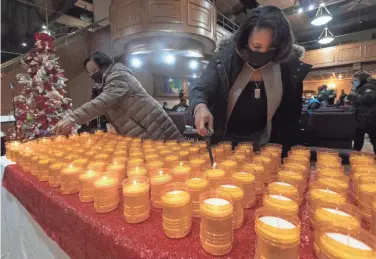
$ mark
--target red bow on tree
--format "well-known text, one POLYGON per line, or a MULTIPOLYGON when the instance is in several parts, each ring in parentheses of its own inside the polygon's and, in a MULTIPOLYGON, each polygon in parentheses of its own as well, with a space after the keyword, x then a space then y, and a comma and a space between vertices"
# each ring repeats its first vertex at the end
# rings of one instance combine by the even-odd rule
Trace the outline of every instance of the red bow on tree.
POLYGON ((37 32, 36 34, 35 32, 35 37, 34 37, 36 41, 40 40, 41 41, 48 45, 51 49, 53 42, 53 40, 51 36, 45 33, 41 32, 37 32))

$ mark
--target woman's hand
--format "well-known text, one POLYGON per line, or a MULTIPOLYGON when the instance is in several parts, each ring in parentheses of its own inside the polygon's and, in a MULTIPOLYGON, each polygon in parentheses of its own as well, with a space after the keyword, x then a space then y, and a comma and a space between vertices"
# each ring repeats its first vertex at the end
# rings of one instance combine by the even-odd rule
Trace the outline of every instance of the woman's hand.
POLYGON ((53 127, 51 131, 56 135, 68 135, 70 132, 71 134, 72 129, 75 124, 75 123, 68 118, 59 122, 53 127))
POLYGON ((195 125, 198 131, 199 135, 204 136, 208 135, 208 131, 205 126, 206 126, 206 123, 211 131, 212 132, 214 132, 213 127, 213 122, 214 120, 212 115, 206 105, 202 103, 196 105, 194 114, 195 120, 195 125))

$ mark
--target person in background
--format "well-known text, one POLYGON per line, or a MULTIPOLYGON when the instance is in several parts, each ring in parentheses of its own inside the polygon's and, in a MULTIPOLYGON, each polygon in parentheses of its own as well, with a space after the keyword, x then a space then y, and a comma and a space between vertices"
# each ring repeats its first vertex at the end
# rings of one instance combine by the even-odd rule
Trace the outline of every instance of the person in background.
POLYGON ((189 97, 191 110, 199 134, 203 136, 208 135, 207 127, 214 133, 213 142, 228 140, 234 145, 242 141, 252 141, 256 149, 267 142, 278 143, 282 144, 284 156, 291 146, 297 144, 300 131, 299 123, 302 107, 303 80, 311 69, 312 66, 299 61, 304 52, 304 48, 294 45, 295 40, 289 23, 282 10, 274 6, 264 6, 250 10, 247 18, 232 38, 225 42, 207 66, 201 77, 191 91, 189 97))
POLYGON ((356 137, 354 141, 354 149, 359 151, 363 148, 364 140, 364 136, 366 133, 369 135, 370 141, 373 146, 374 151, 376 154, 376 79, 372 78, 368 72, 364 71, 359 71, 354 73, 352 79, 352 89, 348 97, 348 98, 351 103, 356 109, 356 118, 357 122, 356 137))
POLYGON ((186 99, 180 99, 180 100, 179 104, 175 105, 172 109, 172 111, 181 112, 185 112, 189 110, 189 105, 188 107, 186 99))
POLYGON ((86 70, 95 83, 99 94, 92 100, 84 104, 75 110, 66 118, 61 121, 53 128, 53 132, 57 134, 69 134, 75 124, 81 125, 89 121, 104 114, 116 133, 125 136, 156 139, 166 140, 171 139, 177 139, 182 136, 171 119, 162 108, 157 101, 148 94, 130 70, 122 64, 118 62, 113 62, 111 58, 100 52, 94 52, 91 56, 86 59, 84 63, 86 70))
POLYGON ((341 94, 339 97, 339 98, 335 104, 333 105, 336 106, 344 106, 347 102, 347 95, 344 90, 345 89, 342 89, 341 94))
POLYGON ((322 85, 320 89, 319 90, 317 98, 324 106, 327 106, 329 95, 328 87, 326 85, 322 85))
POLYGON ((315 109, 319 109, 321 104, 319 100, 314 96, 311 96, 313 97, 309 100, 308 104, 307 109, 308 116, 309 114, 310 116, 315 109))
POLYGON ((327 101, 328 105, 329 106, 333 106, 335 102, 336 94, 336 93, 333 89, 329 89, 327 90, 329 94, 327 101))
POLYGON ((164 111, 169 112, 172 110, 167 107, 168 103, 165 101, 164 100, 162 107, 164 111))

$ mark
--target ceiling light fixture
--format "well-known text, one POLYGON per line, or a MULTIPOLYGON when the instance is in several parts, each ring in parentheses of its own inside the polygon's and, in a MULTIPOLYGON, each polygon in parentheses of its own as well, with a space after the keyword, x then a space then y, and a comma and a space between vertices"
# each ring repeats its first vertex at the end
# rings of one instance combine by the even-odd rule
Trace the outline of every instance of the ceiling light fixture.
POLYGON ((135 68, 137 68, 141 67, 142 63, 140 59, 138 58, 132 58, 131 61, 131 66, 135 68))
POLYGON ((312 4, 310 6, 309 4, 308 10, 311 11, 313 10, 315 6, 312 4))
POLYGON ((194 72, 193 77, 194 78, 198 77, 197 76, 194 72))
POLYGON ((326 26, 325 28, 321 34, 320 35, 318 41, 321 44, 327 44, 331 43, 334 39, 334 36, 326 26))
POLYGON ((27 43, 26 42, 22 42, 21 45, 22 47, 26 47, 27 45, 27 43))
POLYGON ((47 29, 47 26, 43 24, 41 27, 44 31, 45 30, 47 29))
POLYGON ((175 62, 175 57, 173 55, 169 54, 168 54, 165 59, 165 62, 170 65, 173 65, 175 62))
POLYGON ((303 12, 303 8, 299 8, 297 12, 299 13, 299 14, 303 12))
POLYGON ((198 62, 195 60, 191 60, 189 63, 189 65, 190 69, 194 70, 198 68, 198 62))
POLYGON ((324 3, 321 3, 318 9, 315 17, 311 22, 312 25, 317 26, 321 26, 326 24, 331 21, 333 17, 332 16, 329 11, 326 7, 324 3))

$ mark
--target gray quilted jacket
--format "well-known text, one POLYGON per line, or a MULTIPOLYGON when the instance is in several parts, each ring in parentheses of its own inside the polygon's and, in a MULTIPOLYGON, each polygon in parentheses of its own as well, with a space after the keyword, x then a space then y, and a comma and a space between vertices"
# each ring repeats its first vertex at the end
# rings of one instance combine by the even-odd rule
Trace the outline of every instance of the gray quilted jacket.
POLYGON ((171 139, 178 139, 181 135, 174 123, 155 99, 150 96, 141 85, 139 81, 135 78, 130 70, 120 63, 116 63, 107 69, 103 76, 103 82, 100 94, 94 99, 84 104, 73 112, 70 116, 74 122, 81 125, 93 119, 102 115, 106 115, 107 119, 118 134, 126 136, 156 139, 166 140, 171 139))

